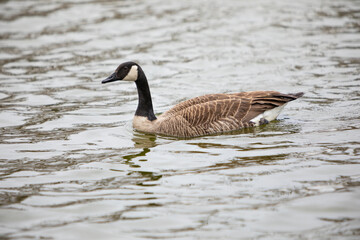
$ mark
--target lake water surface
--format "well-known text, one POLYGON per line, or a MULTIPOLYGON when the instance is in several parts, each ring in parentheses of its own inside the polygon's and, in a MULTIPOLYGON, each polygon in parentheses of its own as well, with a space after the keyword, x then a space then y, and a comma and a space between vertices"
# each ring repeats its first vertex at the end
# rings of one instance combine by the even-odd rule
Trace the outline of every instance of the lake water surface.
POLYGON ((162 0, 136 1, 69 1, 0 1, 0 239, 274 239, 360 239, 360 2, 356 0, 291 1, 269 0, 210 0, 188 1, 162 0), (134 83, 120 82, 102 85, 101 80, 110 75, 121 62, 135 60, 142 66, 149 80, 155 111, 160 114, 182 100, 209 93, 225 93, 258 90, 275 90, 285 93, 305 91, 305 96, 288 104, 278 120, 264 126, 224 135, 182 139, 143 134, 132 130, 131 121, 137 105, 137 93, 134 83))

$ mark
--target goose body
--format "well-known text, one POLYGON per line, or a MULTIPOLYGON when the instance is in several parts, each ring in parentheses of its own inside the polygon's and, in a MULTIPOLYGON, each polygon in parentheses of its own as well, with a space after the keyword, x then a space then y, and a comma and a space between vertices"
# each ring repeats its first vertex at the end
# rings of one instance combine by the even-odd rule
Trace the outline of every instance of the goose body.
POLYGON ((228 94, 210 94, 193 98, 180 103, 157 117, 154 115, 150 91, 146 77, 140 66, 133 62, 125 62, 118 67, 114 73, 101 82, 104 83, 120 80, 135 82, 138 90, 139 100, 138 105, 133 122, 133 127, 137 130, 144 132, 186 138, 226 132, 237 130, 244 128, 256 126, 267 123, 275 119, 288 102, 295 100, 303 95, 302 92, 294 94, 284 94, 274 91, 260 91, 244 92, 228 94))

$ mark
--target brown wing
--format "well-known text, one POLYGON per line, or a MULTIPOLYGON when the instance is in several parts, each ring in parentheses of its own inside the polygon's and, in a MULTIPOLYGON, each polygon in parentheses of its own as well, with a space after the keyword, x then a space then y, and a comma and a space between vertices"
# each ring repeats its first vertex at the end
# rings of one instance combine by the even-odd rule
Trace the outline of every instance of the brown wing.
POLYGON ((252 126, 250 120, 267 110, 280 106, 299 97, 302 94, 283 94, 273 91, 256 91, 252 92, 247 92, 231 94, 212 94, 194 98, 180 103, 159 117, 161 121, 159 128, 159 132, 164 134, 185 137, 190 137, 230 131, 252 126))
POLYGON ((168 114, 170 115, 177 114, 183 110, 196 105, 214 101, 223 99, 227 99, 229 98, 229 94, 207 94, 209 95, 205 95, 193 98, 182 102, 176 105, 172 108, 163 114, 168 114))

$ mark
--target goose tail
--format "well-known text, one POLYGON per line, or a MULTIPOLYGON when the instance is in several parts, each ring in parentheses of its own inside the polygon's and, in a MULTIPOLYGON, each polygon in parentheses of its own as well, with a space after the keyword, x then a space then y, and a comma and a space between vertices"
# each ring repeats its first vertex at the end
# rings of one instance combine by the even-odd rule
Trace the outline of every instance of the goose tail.
POLYGON ((297 93, 290 93, 287 95, 295 96, 293 97, 299 98, 303 96, 304 94, 304 92, 299 92, 297 93))

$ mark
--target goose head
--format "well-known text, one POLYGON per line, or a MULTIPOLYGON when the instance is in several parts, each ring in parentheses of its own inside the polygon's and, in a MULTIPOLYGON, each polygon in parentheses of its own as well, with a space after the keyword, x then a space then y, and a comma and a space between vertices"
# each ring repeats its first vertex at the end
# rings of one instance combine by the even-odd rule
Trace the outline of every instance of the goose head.
POLYGON ((131 81, 135 82, 137 81, 139 77, 139 73, 140 67, 139 65, 133 62, 125 62, 121 64, 120 64, 113 74, 112 74, 101 82, 104 83, 102 84, 106 83, 123 80, 124 81, 131 81))

